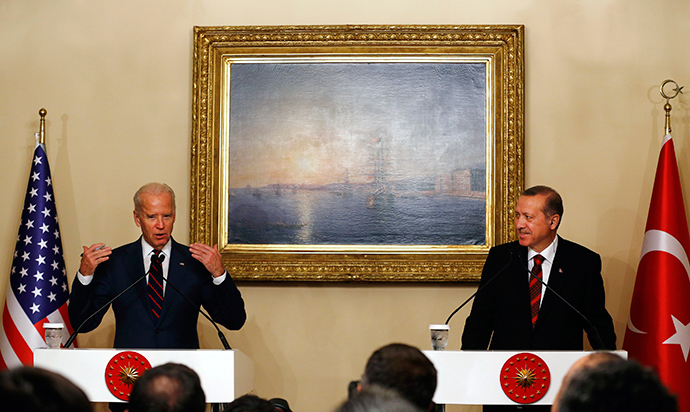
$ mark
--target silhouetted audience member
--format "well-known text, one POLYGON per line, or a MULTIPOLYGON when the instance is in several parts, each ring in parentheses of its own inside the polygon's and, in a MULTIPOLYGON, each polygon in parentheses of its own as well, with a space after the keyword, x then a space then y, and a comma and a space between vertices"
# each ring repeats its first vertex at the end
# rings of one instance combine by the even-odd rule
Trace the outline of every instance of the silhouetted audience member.
POLYGON ((85 393, 70 380, 59 374, 37 367, 19 367, 0 372, 0 410, 7 412, 92 412, 92 407, 85 393))
POLYGON ((432 362, 418 349, 412 346, 400 343, 393 343, 376 350, 371 356, 366 364, 364 374, 360 383, 362 391, 366 391, 374 385, 396 391, 402 397, 411 402, 423 411, 431 411, 434 406, 432 399, 436 389, 437 381, 437 372, 432 362))
POLYGON ((276 410, 273 404, 269 401, 252 394, 246 394, 236 399, 225 407, 224 412, 275 412, 276 410))
POLYGON ((133 386, 129 402, 129 412, 205 412, 205 395, 200 383, 199 375, 190 368, 184 365, 175 363, 167 363, 155 367, 143 373, 133 386))
POLYGON ((651 369, 642 366, 634 360, 622 361, 602 362, 593 366, 583 367, 576 371, 567 380, 554 410, 556 412, 678 412, 676 397, 670 393, 651 369))
POLYGON ((392 389, 383 388, 375 384, 369 386, 355 394, 338 407, 335 412, 423 412, 425 411, 403 397, 396 391, 392 389))
POLYGON ((564 377, 558 392, 556 395, 551 409, 554 411, 558 411, 558 404, 565 388, 568 384, 571 378, 577 373, 586 368, 590 368, 608 362, 625 362, 625 359, 612 352, 600 351, 595 351, 579 359, 575 362, 571 366, 564 377))
POLYGON ((272 403, 276 411, 277 412, 292 412, 288 403, 285 399, 279 398, 273 398, 268 401, 272 403))

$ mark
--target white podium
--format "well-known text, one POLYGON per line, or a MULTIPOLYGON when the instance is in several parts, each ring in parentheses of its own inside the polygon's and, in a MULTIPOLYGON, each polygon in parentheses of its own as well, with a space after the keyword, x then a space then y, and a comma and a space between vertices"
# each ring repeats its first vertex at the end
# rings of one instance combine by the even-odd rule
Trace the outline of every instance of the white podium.
POLYGON ((202 350, 108 349, 39 349, 34 351, 34 365, 57 372, 71 380, 83 390, 92 402, 122 402, 109 392, 105 379, 106 367, 113 356, 122 352, 133 351, 145 357, 153 367, 170 362, 183 364, 190 367, 199 375, 207 403, 228 403, 254 389, 254 368, 251 360, 239 350, 202 350))
MULTIPOLYGON (((536 405, 545 405, 552 404, 562 382, 563 378, 572 364, 579 359, 592 353, 583 351, 431 351, 422 351, 436 367, 438 376, 437 388, 433 399, 436 404, 491 405, 517 405, 503 391, 501 384, 501 377, 502 369, 506 361, 516 354, 527 352, 539 356, 547 365, 550 372, 550 383, 548 391, 539 401, 532 403, 536 405)), ((612 352, 627 359, 627 351, 616 351, 612 352)))

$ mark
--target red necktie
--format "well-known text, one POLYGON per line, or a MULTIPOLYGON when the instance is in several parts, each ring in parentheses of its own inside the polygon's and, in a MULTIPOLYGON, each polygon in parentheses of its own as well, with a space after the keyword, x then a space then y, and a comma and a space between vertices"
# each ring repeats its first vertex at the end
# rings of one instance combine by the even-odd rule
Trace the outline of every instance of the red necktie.
POLYGON ((148 281, 148 291, 150 307, 155 317, 159 319, 163 301, 163 276, 162 263, 165 259, 165 255, 159 251, 155 251, 151 258, 151 262, 148 281))
POLYGON ((531 317, 533 328, 536 323, 540 306, 542 284, 535 278, 542 279, 542 264, 545 258, 541 255, 537 254, 533 259, 534 265, 532 269, 532 274, 535 276, 531 276, 529 285, 531 305, 531 317))

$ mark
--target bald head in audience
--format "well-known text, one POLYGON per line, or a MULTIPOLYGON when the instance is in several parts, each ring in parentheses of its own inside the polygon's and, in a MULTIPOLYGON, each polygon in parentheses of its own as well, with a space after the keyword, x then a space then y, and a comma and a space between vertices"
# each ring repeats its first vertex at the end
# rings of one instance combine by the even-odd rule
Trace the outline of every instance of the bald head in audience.
POLYGON ((661 382, 655 372, 649 368, 645 368, 635 361, 611 358, 597 354, 596 358, 584 359, 574 366, 564 379, 563 385, 552 407, 552 412, 677 412, 678 408, 676 399, 661 382))
POLYGON ((151 369, 143 373, 140 378, 136 380, 133 386, 129 402, 129 412, 205 412, 205 395, 198 376, 192 369, 182 364, 167 363, 151 369))

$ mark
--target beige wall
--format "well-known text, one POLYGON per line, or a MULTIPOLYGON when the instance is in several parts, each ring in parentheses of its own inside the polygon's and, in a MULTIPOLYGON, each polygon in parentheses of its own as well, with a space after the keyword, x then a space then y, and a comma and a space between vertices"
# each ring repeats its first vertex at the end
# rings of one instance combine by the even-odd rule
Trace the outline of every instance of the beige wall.
MULTIPOLYGON (((667 77, 687 85, 690 81, 688 1, 570 0, 497 1, 455 0, 248 1, 178 0, 71 1, 3 0, 0 4, 0 194, 0 273, 9 273, 38 120, 37 109, 47 107, 47 147, 55 188, 69 278, 77 269, 81 245, 102 241, 115 246, 134 239, 139 233, 131 218, 131 195, 143 182, 166 181, 178 191, 177 240, 189 241, 192 26, 197 25, 384 24, 524 24, 526 36, 526 184, 549 184, 559 189, 567 202, 561 234, 602 253, 608 307, 614 318, 621 347, 663 127, 663 103, 657 88, 667 77)), ((266 397, 285 397, 298 412, 330 410, 344 398, 348 381, 358 378, 368 354, 385 343, 400 341, 429 348, 427 324, 441 322, 454 307, 472 293, 476 285, 241 284, 249 315, 247 324, 240 332, 227 332, 230 343, 255 360, 257 394, 266 397)), ((690 103, 685 95, 673 102, 674 134, 682 181, 687 182, 690 171, 687 160, 690 135, 690 103)), ((80 337, 81 347, 110 346, 114 323, 109 319, 97 331, 80 337)), ((215 332, 202 320, 201 333, 205 348, 220 348, 215 332)), ((465 314, 461 312, 453 321, 450 348, 457 350, 465 314)), ((8 281, 0 281, 0 301, 4 299, 8 281)))

